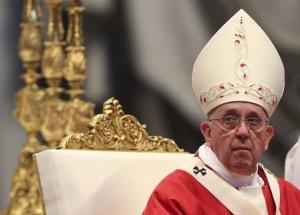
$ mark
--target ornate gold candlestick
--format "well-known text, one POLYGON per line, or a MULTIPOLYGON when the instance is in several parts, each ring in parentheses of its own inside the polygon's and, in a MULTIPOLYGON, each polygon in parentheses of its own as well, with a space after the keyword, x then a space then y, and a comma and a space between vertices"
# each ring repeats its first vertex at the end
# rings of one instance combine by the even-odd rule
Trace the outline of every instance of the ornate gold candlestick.
POLYGON ((65 103, 59 98, 59 94, 63 91, 61 90, 60 85, 63 75, 64 60, 65 56, 64 51, 64 46, 65 44, 63 40, 64 32, 61 13, 62 7, 62 0, 44 0, 48 8, 48 25, 47 38, 44 44, 44 51, 42 61, 42 72, 49 86, 46 91, 46 98, 44 104, 45 111, 44 116, 43 122, 41 126, 41 132, 48 144, 50 148, 55 148, 60 140, 64 135, 65 118, 64 120, 65 103))
POLYGON ((19 55, 22 62, 25 73, 22 77, 26 83, 25 87, 17 92, 16 99, 16 108, 14 115, 27 134, 27 140, 21 151, 19 158, 19 165, 13 177, 10 194, 10 199, 8 207, 5 212, 5 214, 13 215, 30 214, 43 214, 42 206, 40 201, 36 177, 34 172, 32 155, 46 148, 47 147, 41 145, 37 137, 40 127, 42 119, 41 105, 45 96, 44 92, 38 88, 36 82, 40 76, 37 71, 40 63, 42 47, 41 22, 41 12, 38 0, 25 0, 23 9, 21 26, 21 33, 19 41, 19 55))
POLYGON ((69 23, 67 37, 67 45, 66 49, 67 55, 66 55, 64 71, 64 76, 67 81, 70 88, 68 91, 69 97, 70 95, 70 100, 67 104, 66 109, 68 114, 67 115, 65 131, 67 135, 76 133, 87 132, 87 125, 89 121, 94 115, 94 104, 87 102, 81 100, 80 97, 83 93, 83 84, 86 77, 86 65, 85 48, 83 44, 82 19, 82 13, 84 9, 81 4, 80 0, 72 0, 68 7, 69 23))
POLYGON ((82 17, 83 8, 80 1, 75 0, 70 2, 68 7, 69 21, 67 40, 67 45, 64 41, 64 31, 62 21, 62 0, 45 0, 49 13, 49 17, 47 27, 47 38, 43 45, 41 30, 42 25, 41 20, 41 12, 38 0, 24 0, 19 47, 19 55, 24 67, 25 72, 23 76, 26 86, 17 92, 16 99, 16 105, 15 116, 18 121, 27 134, 27 140, 21 151, 19 158, 19 165, 12 179, 12 187, 10 193, 10 198, 9 207, 2 213, 9 215, 39 215, 44 214, 42 203, 39 192, 39 187, 34 169, 32 155, 44 149, 57 147, 58 142, 67 134, 70 134, 87 131, 87 124, 94 114, 94 105, 88 102, 81 101, 80 97, 83 93, 83 84, 86 77, 86 66, 85 49, 83 45, 82 24, 82 17), (67 102, 59 98, 62 91, 60 84, 63 77, 68 81, 69 88, 68 93, 71 98, 67 102), (40 89, 37 84, 38 79, 43 75, 48 85, 47 89, 40 89), (38 138, 38 134, 41 134, 47 144, 42 145, 38 138), (42 70, 42 75, 38 71, 40 67, 42 70))

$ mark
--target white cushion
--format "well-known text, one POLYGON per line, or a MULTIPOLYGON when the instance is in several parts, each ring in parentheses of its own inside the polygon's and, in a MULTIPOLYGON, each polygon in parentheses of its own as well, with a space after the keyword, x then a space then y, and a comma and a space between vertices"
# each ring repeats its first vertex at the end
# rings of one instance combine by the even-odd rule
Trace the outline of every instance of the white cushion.
POLYGON ((167 153, 145 152, 120 152, 98 151, 72 150, 46 150, 35 155, 43 194, 46 211, 47 215, 89 215, 104 214, 102 215, 126 214, 130 215, 141 214, 152 191, 162 178, 174 170, 193 155, 186 153, 167 153))

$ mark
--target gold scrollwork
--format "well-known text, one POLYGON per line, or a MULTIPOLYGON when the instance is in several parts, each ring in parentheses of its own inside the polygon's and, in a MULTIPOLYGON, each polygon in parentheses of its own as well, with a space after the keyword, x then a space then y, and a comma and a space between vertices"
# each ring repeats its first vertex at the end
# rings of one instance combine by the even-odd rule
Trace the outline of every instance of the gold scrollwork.
POLYGON ((149 151, 172 152, 183 152, 183 150, 179 148, 173 140, 159 136, 150 136, 146 130, 146 126, 141 124, 134 116, 125 114, 118 100, 111 98, 105 102, 103 108, 103 114, 99 114, 94 117, 89 124, 89 130, 85 133, 70 135, 63 139, 59 144, 59 148, 64 149, 79 149, 102 150, 131 151, 149 151))

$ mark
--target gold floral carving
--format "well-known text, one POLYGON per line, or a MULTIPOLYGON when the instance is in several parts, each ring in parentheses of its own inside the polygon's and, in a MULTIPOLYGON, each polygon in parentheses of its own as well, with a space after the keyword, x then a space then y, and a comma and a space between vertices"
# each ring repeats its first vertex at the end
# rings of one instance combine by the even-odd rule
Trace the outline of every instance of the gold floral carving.
POLYGON ((159 136, 151 136, 146 130, 146 126, 141 124, 134 116, 125 114, 118 100, 111 98, 104 103, 103 108, 103 113, 95 116, 93 118, 89 124, 89 128, 87 132, 79 134, 70 135, 64 138, 59 144, 59 148, 66 149, 79 149, 102 150, 131 151, 149 151, 172 152, 183 152, 183 150, 179 148, 173 140, 159 136))

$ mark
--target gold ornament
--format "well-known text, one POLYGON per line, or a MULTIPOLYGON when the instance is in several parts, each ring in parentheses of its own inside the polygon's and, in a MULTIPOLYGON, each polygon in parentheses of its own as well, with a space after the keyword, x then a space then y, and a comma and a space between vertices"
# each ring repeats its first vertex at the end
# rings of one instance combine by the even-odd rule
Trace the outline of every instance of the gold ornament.
POLYGON ((146 126, 141 124, 134 116, 125 114, 118 100, 111 98, 104 103, 103 108, 103 114, 96 115, 91 121, 87 132, 79 134, 69 135, 62 140, 58 148, 63 149, 78 149, 101 150, 131 151, 148 151, 171 152, 183 152, 183 150, 179 148, 173 140, 159 136, 150 136, 146 130, 146 126))

